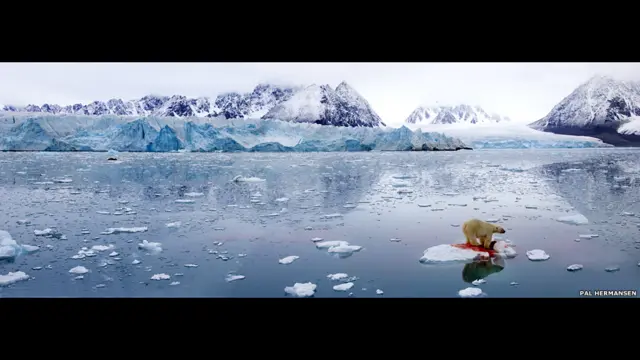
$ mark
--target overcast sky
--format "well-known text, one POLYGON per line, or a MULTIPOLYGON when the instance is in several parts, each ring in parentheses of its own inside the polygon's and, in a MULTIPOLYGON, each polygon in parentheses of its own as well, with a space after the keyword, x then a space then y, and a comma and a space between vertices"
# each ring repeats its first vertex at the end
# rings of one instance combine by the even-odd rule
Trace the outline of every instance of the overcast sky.
POLYGON ((531 122, 545 116, 553 106, 580 84, 595 74, 610 75, 620 79, 640 80, 640 63, 0 63, 0 104, 18 105, 52 103, 64 105, 116 98, 127 100, 141 97, 150 93, 162 95, 211 96, 230 91, 249 92, 259 82, 307 85, 314 83, 335 86, 344 80, 365 97, 386 123, 399 124, 419 105, 458 104, 480 105, 488 111, 506 115, 519 122, 531 122))

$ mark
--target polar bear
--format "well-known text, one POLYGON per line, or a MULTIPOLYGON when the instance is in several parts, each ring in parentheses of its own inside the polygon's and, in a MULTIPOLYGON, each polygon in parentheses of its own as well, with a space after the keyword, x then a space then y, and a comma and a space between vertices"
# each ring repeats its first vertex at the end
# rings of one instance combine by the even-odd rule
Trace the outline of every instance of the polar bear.
POLYGON ((479 246, 492 250, 496 242, 492 238, 494 233, 504 234, 506 232, 504 228, 498 225, 475 219, 471 219, 463 223, 462 230, 466 238, 466 242, 468 245, 479 246))

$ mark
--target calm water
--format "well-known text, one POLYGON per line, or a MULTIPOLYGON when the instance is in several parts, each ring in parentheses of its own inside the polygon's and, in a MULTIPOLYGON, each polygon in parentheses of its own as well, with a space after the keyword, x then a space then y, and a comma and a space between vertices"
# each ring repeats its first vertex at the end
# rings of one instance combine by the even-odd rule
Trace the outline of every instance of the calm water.
POLYGON ((317 283, 316 297, 456 297, 458 291, 472 285, 464 281, 477 275, 472 264, 422 265, 418 260, 429 246, 464 241, 459 225, 470 217, 499 219, 520 255, 506 261, 504 270, 488 275, 481 289, 491 297, 570 297, 585 289, 638 289, 640 250, 640 159, 638 149, 579 149, 573 150, 497 150, 444 153, 222 154, 120 154, 121 163, 108 163, 105 154, 78 153, 0 153, 0 229, 8 231, 18 243, 39 246, 41 250, 19 256, 12 262, 0 262, 0 274, 24 270, 32 279, 0 288, 1 297, 49 296, 181 297, 285 297, 284 288, 300 281, 317 283), (313 237, 345 241, 365 248, 349 257, 337 257, 314 246, 313 237), (358 278, 350 292, 336 292, 326 275, 341 272, 358 278), (71 259, 83 246, 110 245, 114 248, 83 259, 71 259), (580 227, 557 222, 556 217, 578 213, 585 215, 591 223, 580 227), (552 256, 547 262, 529 262, 524 252, 541 248, 552 256), (147 232, 104 235, 106 228, 149 227, 147 232), (149 253, 136 245, 143 240, 162 243, 162 253, 149 253), (80 264, 91 271, 78 280, 68 270, 80 264), (263 178, 263 182, 231 182, 236 175, 263 178), (34 236, 34 230, 55 229, 60 236, 34 236), (294 254, 300 258, 288 265, 278 264, 278 260, 294 254), (577 263, 585 266, 580 272, 567 272, 566 266, 577 263), (156 281, 149 279, 157 273, 169 274, 172 279, 156 281), (243 275, 247 278, 227 283, 229 273, 243 275), (598 238, 575 240, 582 234, 599 234, 598 238), (615 273, 604 270, 613 265, 621 269, 615 273), (376 289, 384 290, 384 295, 376 295, 376 289), (179 228, 165 225, 180 222, 179 228))

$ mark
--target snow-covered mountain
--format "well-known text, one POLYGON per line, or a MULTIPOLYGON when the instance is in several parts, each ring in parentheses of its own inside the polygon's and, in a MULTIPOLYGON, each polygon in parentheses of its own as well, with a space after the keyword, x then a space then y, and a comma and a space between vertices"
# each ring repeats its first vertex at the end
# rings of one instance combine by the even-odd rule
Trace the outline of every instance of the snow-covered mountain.
POLYGON ((607 143, 618 146, 640 146, 640 82, 618 80, 605 76, 595 76, 578 87, 553 108, 545 117, 529 125, 533 129, 560 134, 592 136, 600 139, 607 143))
POLYGON ((195 98, 188 98, 182 95, 166 96, 149 95, 137 100, 124 101, 120 99, 113 99, 106 101, 95 101, 86 105, 78 104, 63 106, 55 104, 44 104, 40 106, 31 104, 24 107, 20 107, 9 105, 1 106, 0 110, 11 112, 26 112, 43 113, 59 115, 80 115, 97 116, 106 115, 129 116, 187 117, 223 117, 227 119, 244 118, 258 118, 264 115, 274 106, 288 99, 302 87, 287 87, 268 84, 260 84, 252 92, 243 94, 233 92, 222 94, 213 99, 205 97, 195 98))
POLYGON ((345 82, 341 82, 334 91, 329 85, 312 85, 296 93, 287 100, 275 106, 261 118, 292 122, 351 127, 371 127, 386 126, 364 98, 345 82))
POLYGON ((487 112, 479 106, 473 106, 462 104, 454 106, 421 106, 414 110, 404 122, 408 124, 482 124, 491 123, 510 122, 509 118, 501 115, 487 112))

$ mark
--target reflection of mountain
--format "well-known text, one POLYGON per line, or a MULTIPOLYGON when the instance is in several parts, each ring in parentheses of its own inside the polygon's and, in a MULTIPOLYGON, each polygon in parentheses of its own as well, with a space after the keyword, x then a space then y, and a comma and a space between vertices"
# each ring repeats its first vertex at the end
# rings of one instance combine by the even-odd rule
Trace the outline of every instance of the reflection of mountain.
POLYGON ((611 160, 593 159, 577 162, 547 164, 536 169, 542 176, 551 180, 546 183, 560 195, 572 206, 589 218, 600 219, 607 219, 613 216, 618 216, 624 212, 631 212, 640 213, 640 172, 631 173, 627 171, 634 169, 639 169, 640 162, 636 154, 618 154, 614 157, 607 157, 611 160))
MULTIPOLYGON (((185 193, 192 192, 204 193, 208 207, 222 209, 227 205, 250 206, 257 211, 276 212, 283 208, 300 209, 312 209, 323 214, 338 213, 345 214, 353 209, 347 204, 357 204, 379 179, 379 172, 372 171, 378 166, 377 161, 358 156, 347 156, 340 154, 315 158, 309 155, 301 156, 295 154, 262 156, 259 160, 250 155, 238 155, 231 157, 225 155, 199 154, 170 155, 146 154, 136 156, 117 165, 102 166, 103 157, 95 156, 96 161, 85 158, 83 167, 91 165, 91 171, 82 173, 91 181, 100 181, 95 186, 96 191, 108 189, 110 197, 117 198, 124 194, 137 194, 150 201, 163 201, 185 197, 185 193), (262 182, 235 183, 231 181, 237 175, 266 179, 262 182), (289 201, 277 202, 282 198, 289 198, 289 201)), ((50 176, 52 170, 43 172, 50 176)))

